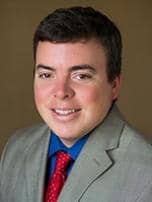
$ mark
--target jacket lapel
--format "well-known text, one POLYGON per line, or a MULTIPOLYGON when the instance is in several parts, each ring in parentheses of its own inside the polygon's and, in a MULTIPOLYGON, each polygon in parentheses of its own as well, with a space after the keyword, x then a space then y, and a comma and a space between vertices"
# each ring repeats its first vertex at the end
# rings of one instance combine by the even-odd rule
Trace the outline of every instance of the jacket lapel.
POLYGON ((50 131, 46 126, 45 129, 39 130, 37 133, 38 138, 35 140, 33 140, 33 143, 29 149, 28 155, 25 161, 25 177, 27 188, 27 197, 29 202, 34 202, 32 201, 41 202, 43 201, 43 195, 45 184, 46 165, 47 159, 48 148, 50 136, 50 131))
POLYGON ((109 158, 105 152, 101 153, 103 154, 98 155, 98 157, 94 156, 94 158, 90 157, 85 153, 83 151, 83 153, 75 164, 70 176, 69 176, 67 181, 59 198, 59 202, 71 201, 72 198, 72 202, 78 201, 81 197, 85 191, 92 183, 96 178, 107 170, 112 164, 111 160, 109 158), (101 163, 102 161, 102 165, 101 163))
POLYGON ((74 166, 69 176, 61 193, 59 198, 59 202, 71 201, 74 202, 79 201, 79 200, 85 192, 87 189, 98 177, 102 175, 110 169, 114 162, 112 162, 110 156, 109 156, 107 151, 110 150, 117 148, 119 143, 119 140, 124 123, 122 119, 121 120, 120 115, 116 107, 114 107, 108 116, 93 132, 90 136, 82 151, 74 165, 74 166))

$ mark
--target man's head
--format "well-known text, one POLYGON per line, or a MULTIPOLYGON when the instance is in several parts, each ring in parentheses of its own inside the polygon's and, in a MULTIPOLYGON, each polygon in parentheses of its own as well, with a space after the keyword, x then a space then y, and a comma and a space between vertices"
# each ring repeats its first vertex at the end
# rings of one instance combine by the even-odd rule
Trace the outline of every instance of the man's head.
POLYGON ((112 104, 117 98, 119 93, 120 81, 121 47, 121 40, 119 32, 113 23, 108 18, 96 11, 90 8, 85 8, 75 7, 77 8, 65 9, 60 9, 51 14, 41 22, 36 32, 34 40, 35 68, 34 90, 37 109, 44 120, 48 125, 59 137, 67 146, 71 146, 74 142, 90 131, 103 121, 109 110, 112 104))
POLYGON ((90 7, 71 7, 73 8, 58 9, 53 12, 46 17, 40 24, 37 29, 35 33, 34 40, 34 56, 35 58, 37 48, 39 41, 48 41, 56 43, 69 42, 74 42, 84 40, 88 40, 93 38, 97 39, 100 44, 104 47, 107 58, 107 72, 109 81, 112 81, 115 77, 120 75, 121 69, 121 55, 122 45, 120 32, 113 22, 109 19, 103 14, 101 12, 97 11, 90 7))

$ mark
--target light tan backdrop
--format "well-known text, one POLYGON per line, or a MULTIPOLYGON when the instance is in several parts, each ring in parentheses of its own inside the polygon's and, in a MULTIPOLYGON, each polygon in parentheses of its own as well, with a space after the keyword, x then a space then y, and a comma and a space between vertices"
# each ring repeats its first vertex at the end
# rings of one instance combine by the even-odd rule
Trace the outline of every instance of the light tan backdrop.
POLYGON ((33 67, 32 48, 32 37, 36 26, 42 18, 51 11, 59 7, 67 7, 76 5, 91 6, 103 11, 117 23, 123 35, 124 50, 123 55, 123 67, 124 79, 120 98, 118 103, 123 113, 130 122, 131 123, 146 135, 152 136, 152 123, 151 119, 152 113, 152 84, 151 80, 152 74, 152 0, 68 0, 57 0, 53 1, 49 0, 1 0, 0 3, 0 152, 9 137, 17 128, 19 128, 27 126, 39 121, 40 119, 35 110, 32 95, 32 71, 33 67))

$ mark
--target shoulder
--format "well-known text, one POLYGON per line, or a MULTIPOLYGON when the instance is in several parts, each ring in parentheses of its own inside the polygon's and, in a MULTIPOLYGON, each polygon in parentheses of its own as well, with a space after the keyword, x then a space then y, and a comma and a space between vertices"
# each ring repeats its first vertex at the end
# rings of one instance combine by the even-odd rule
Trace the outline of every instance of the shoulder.
POLYGON ((150 150, 152 149, 152 145, 150 140, 147 139, 145 135, 140 132, 136 129, 126 122, 124 126, 123 133, 124 136, 127 136, 130 146, 134 146, 133 147, 140 150, 141 151, 143 149, 149 149, 147 150, 151 149, 150 150))
POLYGON ((30 144, 28 143, 32 144, 34 140, 35 141, 42 137, 42 135, 49 131, 49 128, 43 123, 39 124, 38 124, 30 127, 19 129, 12 135, 7 144, 7 145, 11 144, 15 145, 13 144, 18 144, 19 142, 25 144, 30 144))
MULTIPOLYGON (((137 130, 135 129, 126 122, 124 126, 120 140, 118 149, 116 151, 115 156, 118 161, 117 162, 120 167, 119 174, 119 178, 121 178, 123 182, 126 182, 123 184, 124 190, 127 190, 126 194, 131 196, 131 195, 135 197, 137 202, 138 200, 143 201, 145 197, 149 202, 148 197, 152 197, 150 191, 152 187, 152 147, 151 142, 148 141, 143 134, 142 134, 137 130), (123 175, 120 174, 123 173, 123 175)), ((122 195, 122 198, 124 198, 125 191, 122 195)))
POLYGON ((120 138, 120 142, 119 147, 121 152, 122 150, 125 154, 125 158, 126 158, 130 161, 131 161, 140 165, 141 164, 145 167, 147 167, 149 164, 151 171, 152 169, 152 145, 150 141, 151 140, 146 139, 146 137, 133 127, 129 124, 126 122, 123 129, 122 134, 120 138))
POLYGON ((9 139, 7 143, 4 148, 1 158, 1 164, 7 156, 7 158, 8 160, 10 156, 10 160, 14 154, 15 155, 17 159, 17 156, 18 154, 21 155, 27 151, 28 151, 30 147, 36 143, 41 141, 42 140, 44 136, 48 135, 49 131, 50 131, 48 127, 45 124, 41 123, 43 124, 38 124, 31 127, 20 129, 15 132, 9 139))

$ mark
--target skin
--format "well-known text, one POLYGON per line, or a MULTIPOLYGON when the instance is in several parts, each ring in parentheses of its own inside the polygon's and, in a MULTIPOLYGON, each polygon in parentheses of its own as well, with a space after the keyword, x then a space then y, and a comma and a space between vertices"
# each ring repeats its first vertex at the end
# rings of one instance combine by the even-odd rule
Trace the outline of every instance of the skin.
POLYGON ((66 146, 71 147, 75 142, 94 128, 103 121, 109 110, 113 101, 118 97, 120 86, 120 77, 116 77, 114 81, 110 82, 108 81, 106 69, 107 59, 104 49, 98 41, 93 39, 88 41, 71 42, 65 43, 39 42, 36 53, 35 69, 34 92, 36 106, 42 118, 53 131, 57 134, 60 139, 66 146))

